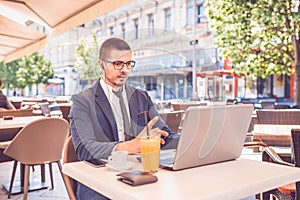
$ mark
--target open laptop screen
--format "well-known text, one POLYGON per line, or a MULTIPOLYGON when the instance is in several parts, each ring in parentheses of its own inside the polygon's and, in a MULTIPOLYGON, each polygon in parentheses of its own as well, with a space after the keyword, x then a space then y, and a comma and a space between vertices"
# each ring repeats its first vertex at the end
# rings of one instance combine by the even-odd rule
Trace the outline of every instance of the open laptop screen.
POLYGON ((172 170, 178 170, 198 166, 221 162, 238 158, 241 154, 253 111, 253 105, 247 104, 239 104, 237 105, 217 105, 207 106, 191 107, 187 109, 185 116, 182 122, 182 129, 176 153, 176 155, 172 170))

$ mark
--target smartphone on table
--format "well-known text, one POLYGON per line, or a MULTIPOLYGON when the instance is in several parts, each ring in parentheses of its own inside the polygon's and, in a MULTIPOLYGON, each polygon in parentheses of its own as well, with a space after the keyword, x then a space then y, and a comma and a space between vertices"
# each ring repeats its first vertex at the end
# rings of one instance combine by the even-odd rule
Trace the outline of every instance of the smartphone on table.
POLYGON ((93 159, 89 160, 84 160, 84 162, 96 168, 103 167, 105 166, 106 162, 96 159, 93 159))

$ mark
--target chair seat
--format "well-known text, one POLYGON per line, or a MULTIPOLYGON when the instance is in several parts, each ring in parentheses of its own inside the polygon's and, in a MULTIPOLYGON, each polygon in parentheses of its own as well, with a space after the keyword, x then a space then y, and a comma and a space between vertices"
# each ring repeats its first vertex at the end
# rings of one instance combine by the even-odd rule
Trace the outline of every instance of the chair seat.
POLYGON ((285 185, 278 188, 278 190, 282 193, 290 195, 296 191, 296 185, 295 183, 291 183, 286 185, 285 185))

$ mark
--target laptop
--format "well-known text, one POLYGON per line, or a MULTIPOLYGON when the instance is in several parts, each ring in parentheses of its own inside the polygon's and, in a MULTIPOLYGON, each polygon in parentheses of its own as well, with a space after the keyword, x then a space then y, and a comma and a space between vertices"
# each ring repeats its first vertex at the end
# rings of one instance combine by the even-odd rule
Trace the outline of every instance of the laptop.
POLYGON ((41 103, 39 104, 40 106, 41 111, 42 109, 42 113, 45 117, 46 116, 50 115, 50 112, 49 103, 41 103))
POLYGON ((161 153, 160 164, 161 168, 172 170, 179 170, 216 163, 232 160, 240 157, 246 137, 253 110, 253 105, 249 104, 240 104, 236 105, 222 105, 200 106, 189 107, 186 112, 182 120, 182 127, 178 144, 176 151, 169 150, 166 154, 162 149, 161 153))

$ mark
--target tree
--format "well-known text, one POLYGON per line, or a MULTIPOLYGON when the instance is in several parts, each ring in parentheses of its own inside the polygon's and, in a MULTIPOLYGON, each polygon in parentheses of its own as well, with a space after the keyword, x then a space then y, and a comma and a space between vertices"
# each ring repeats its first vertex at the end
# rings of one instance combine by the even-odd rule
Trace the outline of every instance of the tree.
POLYGON ((101 75, 101 71, 99 66, 98 63, 98 45, 97 38, 95 34, 94 34, 90 37, 81 39, 78 44, 76 48, 76 62, 74 68, 79 72, 80 76, 80 78, 84 80, 91 79, 96 79, 101 75))
POLYGON ((300 1, 290 0, 279 1, 275 0, 208 0, 206 3, 210 26, 213 31, 218 47, 225 57, 230 57, 234 66, 236 67, 237 72, 243 72, 254 77, 265 77, 271 74, 291 74, 295 69, 295 103, 300 105, 300 32, 299 27, 300 23, 300 1))
POLYGON ((20 58, 22 59, 18 62, 19 68, 16 74, 17 75, 18 83, 19 88, 24 88, 27 86, 32 87, 32 85, 36 84, 36 95, 38 95, 38 84, 42 83, 44 84, 48 83, 48 79, 50 79, 54 77, 54 71, 53 66, 52 66, 50 61, 45 59, 43 55, 38 53, 33 53, 33 54, 20 58))
POLYGON ((14 61, 13 61, 6 64, 2 63, 0 63, 0 77, 4 84, 3 85, 6 89, 7 87, 7 96, 9 92, 12 86, 14 88, 19 88, 18 82, 16 77, 16 73, 18 69, 18 60, 14 61))

